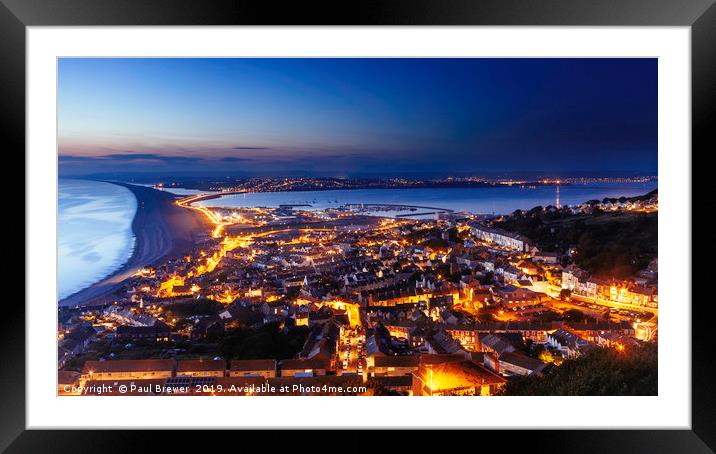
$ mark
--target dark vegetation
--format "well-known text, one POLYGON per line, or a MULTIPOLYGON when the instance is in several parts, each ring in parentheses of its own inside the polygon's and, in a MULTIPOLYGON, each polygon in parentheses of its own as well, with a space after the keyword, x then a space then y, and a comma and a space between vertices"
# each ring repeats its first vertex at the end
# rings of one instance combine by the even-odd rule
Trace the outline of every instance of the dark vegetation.
POLYGON ((421 246, 425 248, 430 249, 434 251, 441 251, 445 252, 451 247, 450 242, 441 238, 432 238, 422 243, 421 246))
POLYGON ((590 214, 573 214, 565 209, 556 209, 544 210, 540 206, 527 211, 518 210, 508 217, 492 224, 497 227, 526 236, 541 250, 563 253, 573 247, 577 251, 573 256, 574 262, 581 268, 595 275, 608 278, 628 278, 645 268, 657 255, 658 221, 658 212, 604 212, 597 210, 590 214))
POLYGON ((279 323, 270 323, 257 328, 238 328, 227 333, 219 344, 219 351, 224 358, 231 359, 254 359, 269 358, 284 359, 294 357, 302 348, 306 340, 309 331, 308 327, 303 326, 281 329, 279 323))
POLYGON ((647 201, 653 198, 658 196, 658 189, 655 189, 643 195, 630 197, 608 198, 605 197, 602 201, 604 203, 610 202, 614 203, 618 201, 622 203, 628 201, 632 202, 641 201, 647 201))
MULTIPOLYGON (((283 328, 276 322, 253 328, 243 326, 223 333, 210 333, 204 338, 189 340, 170 339, 164 342, 158 342, 152 339, 117 340, 101 339, 91 344, 88 351, 70 360, 64 369, 80 371, 86 360, 111 359, 135 359, 158 358, 193 359, 201 357, 215 357, 220 356, 227 359, 255 359, 270 358, 283 359, 295 357, 305 343, 309 330, 306 326, 283 328)), ((180 304, 182 308, 184 303, 175 303, 171 305, 180 304)), ((208 299, 207 303, 216 303, 208 299)))
POLYGON ((193 299, 176 302, 164 305, 164 308, 167 318, 185 318, 193 316, 202 316, 215 314, 222 311, 223 307, 221 303, 203 298, 201 299, 193 299))
POLYGON ((649 343, 638 346, 629 346, 623 353, 611 348, 596 348, 587 352, 584 356, 566 361, 543 378, 527 377, 514 378, 508 383, 504 392, 505 395, 657 395, 658 390, 657 345, 649 343))
POLYGON ((568 309, 562 313, 562 320, 573 322, 596 322, 597 320, 593 317, 586 315, 581 311, 577 309, 568 309))

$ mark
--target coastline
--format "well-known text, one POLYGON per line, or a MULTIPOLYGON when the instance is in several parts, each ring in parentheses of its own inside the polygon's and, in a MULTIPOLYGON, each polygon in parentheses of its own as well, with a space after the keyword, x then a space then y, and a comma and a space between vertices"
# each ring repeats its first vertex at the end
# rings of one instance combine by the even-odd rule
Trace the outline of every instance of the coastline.
POLYGON ((657 188, 656 182, 624 184, 620 183, 600 185, 574 185, 551 187, 528 188, 512 187, 488 188, 439 188, 435 189, 419 188, 389 189, 325 189, 321 191, 228 191, 221 193, 208 194, 195 201, 195 206, 240 208, 245 207, 278 207, 285 205, 306 204, 315 209, 334 208, 347 205, 391 205, 439 208, 443 211, 468 212, 475 214, 509 214, 518 209, 527 210, 537 206, 576 205, 595 199, 641 196, 657 188), (235 200, 230 196, 241 194, 243 198, 235 200))
POLYGON ((147 187, 117 182, 106 181, 126 188, 132 192, 137 201, 137 209, 132 224, 132 230, 135 237, 135 242, 132 254, 124 264, 105 278, 77 292, 58 301, 58 307, 88 306, 105 304, 126 279, 132 276, 140 268, 151 265, 161 259, 171 255, 177 255, 189 250, 194 245, 193 238, 196 233, 209 231, 211 227, 205 218, 196 211, 179 207, 174 202, 178 196, 166 192, 147 187))
MULTIPOLYGON (((124 187, 131 191, 137 200, 137 209, 131 226, 136 241, 131 255, 123 265, 102 279, 87 287, 58 301, 58 307, 65 307, 101 305, 110 302, 115 291, 140 268, 149 266, 168 256, 176 256, 189 251, 194 246, 194 234, 201 232, 210 232, 213 227, 200 212, 178 206, 175 201, 183 196, 150 187, 111 181, 104 182, 124 187)), ((207 194, 207 199, 220 198, 226 194, 207 194)), ((457 207, 439 209, 446 211, 457 211, 457 207)), ((397 204, 401 206, 414 206, 410 204, 397 204)), ((373 203, 365 203, 362 205, 373 205, 373 203)))

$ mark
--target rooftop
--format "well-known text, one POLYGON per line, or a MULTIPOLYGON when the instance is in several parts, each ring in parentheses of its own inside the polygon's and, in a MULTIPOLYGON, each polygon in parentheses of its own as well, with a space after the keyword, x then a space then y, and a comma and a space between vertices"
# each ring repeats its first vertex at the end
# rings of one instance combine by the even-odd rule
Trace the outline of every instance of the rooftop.
POLYGON ((142 372, 163 371, 174 371, 176 364, 175 359, 143 359, 141 360, 120 360, 98 361, 90 360, 85 362, 82 374, 98 373, 142 372))
POLYGON ((230 371, 245 371, 268 370, 276 370, 277 361, 273 359, 253 359, 251 360, 232 360, 230 364, 230 371))
POLYGON ((392 355, 390 356, 376 356, 374 359, 374 363, 375 367, 417 367, 420 363, 420 355, 392 355))
POLYGON ((222 371, 226 369, 226 361, 222 359, 218 360, 196 359, 198 360, 179 360, 177 364, 177 373, 183 372, 204 371, 222 371))

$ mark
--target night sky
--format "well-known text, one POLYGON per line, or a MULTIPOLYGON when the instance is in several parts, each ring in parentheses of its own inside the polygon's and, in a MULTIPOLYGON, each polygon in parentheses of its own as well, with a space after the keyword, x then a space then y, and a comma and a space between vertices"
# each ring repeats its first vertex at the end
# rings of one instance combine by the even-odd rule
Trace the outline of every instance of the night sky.
POLYGON ((63 176, 118 172, 149 174, 253 175, 386 176, 456 175, 519 171, 573 172, 578 171, 628 171, 655 174, 657 166, 657 59, 359 59, 61 59, 59 63, 58 133, 60 172, 63 176))

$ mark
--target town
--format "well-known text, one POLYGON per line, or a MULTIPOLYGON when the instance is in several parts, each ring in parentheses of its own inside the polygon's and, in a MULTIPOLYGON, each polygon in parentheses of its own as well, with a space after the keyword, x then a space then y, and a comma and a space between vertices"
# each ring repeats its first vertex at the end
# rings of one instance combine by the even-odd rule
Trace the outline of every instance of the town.
POLYGON ((431 179, 409 178, 341 178, 313 177, 259 178, 233 177, 196 178, 192 177, 167 177, 156 183, 156 178, 137 178, 137 183, 150 182, 158 187, 192 189, 211 192, 229 192, 234 191, 263 192, 312 191, 354 189, 384 189, 497 187, 507 186, 530 187, 594 183, 632 183, 656 181, 657 176, 611 177, 583 177, 541 178, 530 175, 524 178, 492 176, 455 176, 431 179))
MULTIPOLYGON (((510 394, 510 383, 519 380, 543 380, 568 363, 600 350, 626 356, 658 341, 658 262, 655 256, 638 272, 610 276, 580 268, 574 259, 580 254, 578 244, 560 244, 559 250, 543 250, 529 237, 499 227, 510 223, 510 216, 475 215, 467 212, 413 210, 397 217, 381 217, 381 207, 347 206, 322 210, 290 205, 273 208, 210 208, 193 204, 209 196, 201 194, 176 199, 176 205, 205 215, 213 228, 195 236, 192 251, 140 269, 109 297, 80 306, 60 307, 58 317, 59 367, 58 394, 63 395, 483 395, 510 394)), ((639 198, 592 201, 579 205, 539 207, 539 213, 559 212, 562 217, 616 213, 657 214, 658 200, 655 192, 639 198)))

